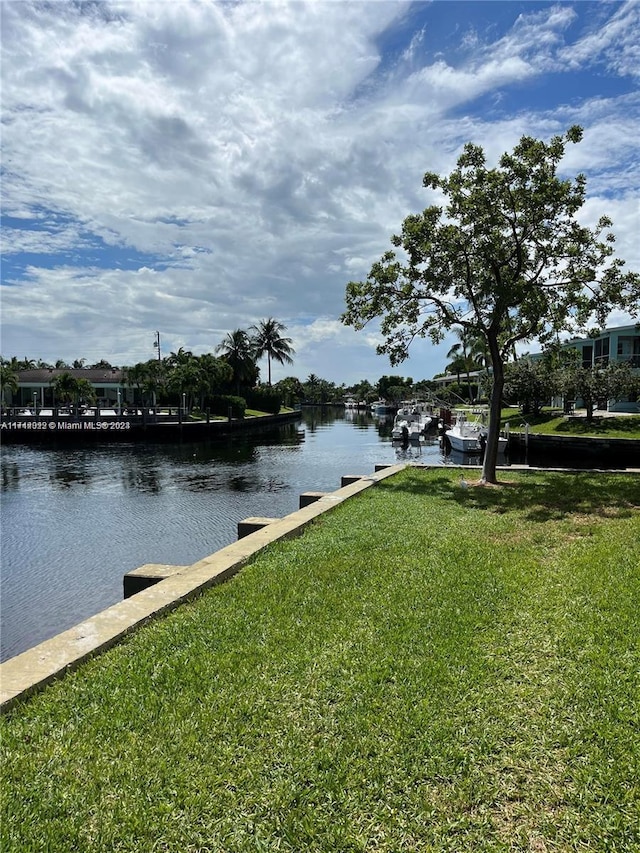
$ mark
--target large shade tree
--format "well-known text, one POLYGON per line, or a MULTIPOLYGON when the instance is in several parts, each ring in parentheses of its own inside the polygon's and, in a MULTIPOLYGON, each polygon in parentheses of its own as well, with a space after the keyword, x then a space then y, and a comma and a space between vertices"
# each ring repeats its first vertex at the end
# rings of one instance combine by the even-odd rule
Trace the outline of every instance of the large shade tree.
POLYGON ((257 360, 266 354, 268 363, 268 384, 271 385, 271 364, 272 360, 282 364, 292 364, 295 351, 292 346, 290 338, 284 337, 282 333, 286 331, 286 326, 273 318, 269 318, 256 325, 250 327, 251 338, 257 360))
POLYGON ((395 250, 388 251, 372 267, 366 280, 347 284, 344 322, 358 329, 378 317, 384 341, 377 350, 388 355, 393 365, 405 360, 413 338, 427 336, 436 344, 450 328, 461 327, 485 338, 492 372, 489 430, 481 480, 495 483, 505 363, 517 343, 536 339, 543 344, 557 338, 561 331, 582 329, 593 316, 603 326, 612 307, 638 308, 640 276, 623 270, 624 261, 614 256, 610 220, 603 216, 592 230, 575 219, 586 199, 586 177, 580 174, 572 180, 558 177, 558 168, 568 143, 579 143, 583 130, 575 125, 563 136, 555 136, 547 143, 524 135, 511 153, 503 154, 496 168, 488 168, 483 148, 468 142, 449 177, 427 172, 422 184, 445 200, 445 206, 433 205, 404 219, 401 232, 391 239, 395 250))

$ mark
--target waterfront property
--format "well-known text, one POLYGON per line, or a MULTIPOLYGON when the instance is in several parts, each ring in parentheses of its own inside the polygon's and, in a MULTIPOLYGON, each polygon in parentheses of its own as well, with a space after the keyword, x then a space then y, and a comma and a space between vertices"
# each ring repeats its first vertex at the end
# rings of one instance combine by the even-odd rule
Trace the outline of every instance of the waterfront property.
MULTIPOLYGON (((232 425, 227 437, 201 438, 199 425, 186 424, 181 435, 176 425, 173 440, 154 442, 155 433, 142 443, 129 440, 130 432, 115 432, 125 440, 111 442, 112 433, 95 434, 96 440, 77 440, 78 432, 68 432, 56 443, 7 442, 1 432, 0 479, 2 519, 2 595, 0 599, 0 659, 5 660, 122 600, 123 574, 148 563, 190 565, 234 541, 238 521, 249 516, 285 516, 297 508, 298 494, 312 490, 334 491, 344 473, 355 470, 373 471, 376 464, 398 460, 390 438, 379 434, 376 422, 367 416, 345 417, 343 410, 305 409, 301 418, 274 426, 270 417, 246 419, 247 432, 232 425), (267 431, 255 431, 266 420, 267 431)), ((437 464, 440 456, 438 445, 421 448, 420 458, 437 464)))
POLYGON ((134 389, 127 386, 124 370, 115 367, 106 369, 85 368, 77 369, 41 368, 17 371, 16 376, 18 387, 17 393, 12 395, 10 388, 5 391, 5 404, 9 407, 17 407, 28 408, 30 411, 46 407, 51 408, 56 406, 59 401, 55 400, 54 382, 57 377, 68 372, 75 380, 84 379, 91 385, 95 393, 97 406, 107 408, 134 403, 134 389))
MULTIPOLYGON (((562 344, 563 350, 576 349, 580 354, 582 366, 586 368, 597 367, 605 367, 611 362, 627 362, 634 372, 640 373, 640 324, 603 329, 597 336, 567 341, 562 344)), ((443 389, 459 382, 468 382, 477 386, 491 371, 490 367, 488 370, 477 370, 465 371, 460 374, 447 374, 434 378, 435 387, 443 389)), ((603 401, 603 408, 610 412, 633 413, 640 412, 640 404, 637 393, 615 400, 603 401)), ((562 409, 564 401, 560 398, 553 403, 562 409)), ((574 401, 576 407, 581 408, 583 400, 574 401)), ((532 359, 541 358, 540 353, 531 355, 532 359)))
MULTIPOLYGON (((605 367, 611 363, 622 362, 629 364, 634 371, 640 374, 640 325, 634 325, 611 328, 602 330, 597 336, 587 338, 570 340, 564 343, 562 348, 566 350, 575 349, 580 353, 583 368, 605 367)), ((637 393, 619 399, 606 401, 606 410, 610 412, 640 412, 640 404, 637 393)), ((576 407, 582 407, 582 402, 579 398, 576 402, 576 407)))
POLYGON ((575 348, 581 353, 583 367, 607 366, 611 362, 628 362, 633 369, 640 369, 640 325, 632 325, 605 329, 596 336, 568 341, 563 345, 564 349, 575 348))
POLYGON ((338 506, 298 538, 274 543, 230 581, 151 624, 3 717, 2 851, 79 849, 85 851, 219 850, 360 851, 433 850, 614 850, 630 853, 640 846, 640 796, 634 728, 640 712, 637 692, 640 519, 637 488, 630 475, 505 472, 502 488, 462 488, 458 471, 408 469, 338 506))

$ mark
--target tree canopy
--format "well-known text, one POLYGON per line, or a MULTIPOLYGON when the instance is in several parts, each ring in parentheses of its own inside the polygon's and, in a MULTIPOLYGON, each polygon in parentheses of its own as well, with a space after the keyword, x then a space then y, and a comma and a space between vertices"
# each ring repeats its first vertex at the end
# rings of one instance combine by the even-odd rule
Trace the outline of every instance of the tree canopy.
POLYGON ((246 331, 238 328, 228 333, 222 341, 216 348, 216 352, 220 353, 222 359, 228 363, 233 372, 233 378, 236 388, 236 392, 239 396, 242 387, 251 387, 257 381, 258 371, 255 363, 254 350, 249 336, 246 331))
POLYGON ((503 154, 496 168, 488 168, 482 147, 468 142, 448 178, 427 171, 422 186, 443 196, 447 206, 433 205, 404 219, 400 234, 392 237, 393 250, 388 250, 372 267, 366 280, 347 284, 344 323, 358 329, 378 317, 384 341, 377 349, 397 365, 407 357, 409 346, 416 337, 428 337, 437 344, 450 328, 461 327, 485 339, 492 375, 489 433, 481 478, 496 483, 496 465, 505 364, 517 343, 536 339, 542 344, 557 338, 561 332, 583 329, 590 320, 604 326, 611 307, 637 308, 640 302, 640 276, 623 270, 624 261, 615 257, 610 219, 603 216, 592 230, 575 219, 586 198, 586 177, 580 173, 572 180, 558 177, 558 168, 568 143, 579 143, 583 129, 575 125, 563 136, 554 136, 549 143, 524 135, 511 153, 503 154))

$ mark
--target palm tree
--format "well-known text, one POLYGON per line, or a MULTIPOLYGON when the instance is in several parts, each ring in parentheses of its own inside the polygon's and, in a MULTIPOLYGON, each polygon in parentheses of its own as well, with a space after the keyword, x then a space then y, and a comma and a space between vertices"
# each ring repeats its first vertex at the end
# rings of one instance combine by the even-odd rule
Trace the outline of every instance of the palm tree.
POLYGON ((477 390, 479 397, 489 393, 490 387, 490 357, 487 342, 485 338, 481 333, 472 337, 469 350, 469 356, 472 361, 472 365, 474 369, 479 371, 477 390))
POLYGON ((304 385, 304 390, 307 402, 317 402, 320 396, 319 390, 322 381, 315 373, 310 373, 304 385))
POLYGON ((205 399, 210 396, 220 393, 221 389, 233 379, 233 375, 231 367, 224 359, 215 357, 212 353, 206 353, 198 358, 202 379, 199 390, 200 392, 200 409, 203 410, 205 406, 205 399))
POLYGON ((25 358, 17 362, 16 369, 21 370, 29 370, 34 369, 41 364, 37 364, 33 359, 25 358))
POLYGON ((64 403, 69 403, 73 402, 78 392, 78 382, 67 370, 54 378, 52 382, 55 398, 64 403))
MULTIPOLYGON (((129 387, 133 387, 141 391, 143 388, 149 377, 149 370, 147 362, 139 362, 125 369, 125 379, 126 383, 129 387)), ((141 401, 143 406, 145 403, 144 396, 141 401)))
POLYGON ((184 347, 180 347, 177 352, 171 352, 170 354, 166 359, 167 364, 171 367, 174 367, 188 364, 193 357, 193 353, 184 349, 184 347))
POLYGON ((90 381, 84 378, 75 379, 76 385, 76 403, 82 402, 86 404, 91 405, 96 402, 96 395, 95 390, 90 381))
POLYGON ((143 388, 144 392, 150 396, 155 407, 157 400, 157 396, 162 389, 166 379, 166 360, 150 359, 145 364, 147 373, 144 381, 143 388))
MULTIPOLYGON (((460 375, 467 365, 466 360, 460 355, 456 355, 450 363, 447 364, 445 368, 447 373, 455 373, 457 378, 457 384, 460 385, 460 375)), ((450 351, 447 357, 452 357, 450 351)))
POLYGON ((52 383, 54 391, 55 397, 65 403, 78 405, 80 401, 90 404, 94 403, 96 398, 94 389, 89 380, 82 378, 77 380, 70 372, 66 371, 54 378, 52 383))
POLYGON ((9 363, 7 363, 3 360, 2 364, 0 364, 0 381, 1 399, 3 410, 5 405, 5 394, 6 390, 9 390, 13 396, 17 394, 19 389, 18 379, 16 374, 9 363))
POLYGON ((472 360, 470 356, 470 351, 473 335, 470 329, 463 327, 456 327, 454 330, 459 342, 453 345, 447 353, 447 358, 453 359, 451 367, 456 371, 459 385, 460 380, 460 372, 465 369, 467 376, 467 392, 471 398, 471 382, 469 372, 471 368, 472 360))
POLYGON ((254 334, 251 341, 254 348, 255 356, 257 360, 266 354, 268 361, 268 383, 271 387, 271 359, 281 364, 293 364, 292 356, 295 352, 291 345, 291 339, 282 336, 282 332, 286 331, 286 326, 273 318, 269 318, 249 328, 254 334))
POLYGON ((247 332, 240 328, 228 333, 223 340, 216 348, 216 352, 221 353, 222 358, 231 366, 238 396, 240 395, 240 389, 242 384, 253 384, 257 374, 254 355, 254 350, 247 332))
POLYGON ((304 389, 300 380, 296 377, 286 377, 275 384, 275 387, 281 394, 285 406, 291 406, 304 398, 304 389))
POLYGON ((490 357, 486 340, 482 334, 472 337, 469 349, 469 355, 477 369, 487 369, 490 365, 490 357))
POLYGON ((201 369, 197 358, 192 356, 188 362, 183 362, 172 369, 167 383, 169 390, 174 391, 184 398, 187 411, 191 411, 193 408, 194 395, 200 391, 204 381, 201 369))

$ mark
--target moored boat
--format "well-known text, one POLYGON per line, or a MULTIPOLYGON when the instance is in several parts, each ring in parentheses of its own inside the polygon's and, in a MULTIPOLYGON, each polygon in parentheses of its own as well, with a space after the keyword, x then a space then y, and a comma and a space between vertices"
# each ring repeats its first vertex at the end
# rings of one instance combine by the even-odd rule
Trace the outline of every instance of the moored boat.
POLYGON ((433 421, 432 417, 424 412, 419 406, 402 406, 397 412, 392 429, 392 441, 418 442, 425 436, 433 421))
POLYGON ((371 411, 373 415, 382 416, 386 416, 395 414, 397 410, 397 407, 382 400, 378 400, 371 404, 371 411))
MULTIPOLYGON (((469 454, 479 454, 485 451, 488 429, 480 420, 472 421, 467 420, 466 412, 457 412, 456 422, 444 432, 443 439, 444 445, 448 443, 453 450, 469 454)), ((498 436, 498 453, 504 453, 507 447, 507 439, 503 436, 498 436)))

